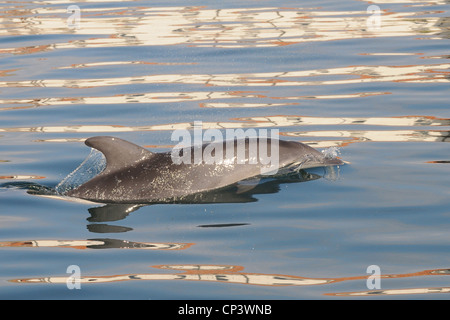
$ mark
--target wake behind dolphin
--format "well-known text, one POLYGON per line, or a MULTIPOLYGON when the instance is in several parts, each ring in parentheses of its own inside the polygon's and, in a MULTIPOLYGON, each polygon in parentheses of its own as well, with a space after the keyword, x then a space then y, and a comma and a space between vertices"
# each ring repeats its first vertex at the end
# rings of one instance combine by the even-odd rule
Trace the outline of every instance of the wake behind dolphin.
MULTIPOLYGON (((115 137, 105 136, 99 136, 86 139, 85 144, 101 152, 107 162, 97 161, 96 167, 91 169, 89 176, 96 174, 93 178, 85 182, 78 181, 77 185, 72 188, 68 186, 66 177, 58 186, 56 190, 66 196, 73 197, 100 203, 147 203, 161 201, 169 199, 178 199, 200 193, 218 190, 245 180, 260 176, 266 166, 259 162, 252 161, 252 139, 236 139, 232 141, 224 141, 183 148, 180 152, 181 155, 188 155, 192 162, 185 162, 174 161, 172 152, 155 153, 132 143, 115 137), (213 155, 218 155, 217 151, 231 145, 234 150, 234 157, 227 157, 225 153, 221 155, 223 161, 213 162, 204 160, 195 162, 194 155, 197 149, 204 152, 213 150, 213 155), (245 161, 238 161, 237 156, 240 145, 245 151, 245 161)), ((345 163, 341 160, 325 156, 317 150, 299 142, 270 139, 264 139, 267 143, 266 152, 276 142, 278 155, 278 168, 284 170, 302 169, 341 165, 345 163)))

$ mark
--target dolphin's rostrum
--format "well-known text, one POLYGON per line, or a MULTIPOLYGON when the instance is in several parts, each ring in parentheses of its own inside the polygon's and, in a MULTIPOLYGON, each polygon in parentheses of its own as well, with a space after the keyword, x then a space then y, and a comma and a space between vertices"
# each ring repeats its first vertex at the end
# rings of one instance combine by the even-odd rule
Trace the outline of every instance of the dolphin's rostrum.
MULTIPOLYGON (((175 163, 171 156, 172 152, 155 153, 132 143, 115 137, 105 136, 99 136, 86 139, 85 144, 102 152, 106 159, 106 168, 99 174, 90 180, 64 194, 64 195, 102 203, 145 203, 170 199, 177 199, 194 194, 220 189, 250 178, 257 177, 261 174, 263 167, 259 162, 250 164, 250 160, 241 164, 235 159, 226 159, 218 163, 208 163, 204 161, 197 163, 175 163)), ((304 144, 293 141, 266 139, 267 145, 265 150, 271 150, 271 144, 277 143, 278 159, 278 168, 285 168, 294 167, 304 169, 315 167, 332 166, 344 164, 340 159, 326 157, 320 152, 304 144)), ((234 143, 235 150, 239 144, 245 148, 245 157, 251 158, 250 146, 251 138, 240 140, 235 138, 234 143)), ((219 142, 212 142, 217 148, 223 146, 223 150, 230 145, 229 140, 219 142)), ((194 158, 194 149, 199 147, 186 147, 182 152, 189 152, 194 158)), ((208 146, 211 150, 211 143, 200 146, 202 151, 208 146)), ((224 151, 223 157, 227 156, 224 151)))

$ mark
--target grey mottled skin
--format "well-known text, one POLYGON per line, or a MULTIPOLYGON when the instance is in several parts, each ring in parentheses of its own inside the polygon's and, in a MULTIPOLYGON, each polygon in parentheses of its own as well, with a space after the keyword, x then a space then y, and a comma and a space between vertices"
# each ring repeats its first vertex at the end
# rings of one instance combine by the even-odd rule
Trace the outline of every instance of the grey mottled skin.
MULTIPOLYGON (((107 165, 104 171, 92 179, 73 190, 67 192, 67 196, 105 203, 146 203, 159 200, 181 198, 185 196, 225 187, 249 178, 255 177, 261 174, 261 163, 247 164, 226 163, 222 164, 207 164, 203 162, 196 164, 177 164, 173 163, 170 152, 160 153, 153 153, 141 147, 129 142, 115 137, 101 136, 87 139, 85 144, 102 152, 106 158, 107 165)), ((279 168, 295 164, 302 163, 301 168, 304 169, 313 167, 330 166, 343 164, 342 160, 325 158, 320 152, 308 146, 298 142, 277 140, 279 144, 279 168)), ((249 139, 244 140, 246 152, 248 151, 249 139)), ((217 142, 223 145, 224 157, 226 157, 225 142, 217 142)), ((267 139, 268 148, 269 152, 272 139, 267 139)), ((191 157, 195 155, 191 146, 191 157)), ((237 146, 235 139, 234 144, 235 150, 237 146)), ((201 147, 204 150, 206 144, 201 147)))

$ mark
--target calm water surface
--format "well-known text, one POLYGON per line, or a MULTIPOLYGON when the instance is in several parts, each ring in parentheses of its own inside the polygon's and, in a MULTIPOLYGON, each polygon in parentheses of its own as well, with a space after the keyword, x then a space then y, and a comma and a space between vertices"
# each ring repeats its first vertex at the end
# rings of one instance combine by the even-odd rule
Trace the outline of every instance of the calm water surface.
POLYGON ((448 0, 304 1, 243 1, 220 4, 214 2, 78 1, 76 11, 67 10, 72 1, 51 0, 43 1, 8 1, 0 5, 0 192, 0 299, 340 299, 358 296, 368 299, 448 299, 450 291, 450 177, 449 47, 450 22, 448 0), (249 193, 216 203, 105 206, 56 200, 29 194, 25 187, 35 184, 53 187, 77 167, 91 151, 82 142, 94 135, 112 135, 135 142, 157 152, 171 149, 173 129, 192 129, 194 121, 202 121, 204 128, 278 129, 282 139, 301 141, 324 151, 335 147, 347 164, 335 170, 315 169, 295 178, 263 182, 249 193), (68 266, 77 265, 81 273, 81 290, 67 288, 68 266), (368 266, 376 265, 381 273, 380 288, 367 287, 368 266))

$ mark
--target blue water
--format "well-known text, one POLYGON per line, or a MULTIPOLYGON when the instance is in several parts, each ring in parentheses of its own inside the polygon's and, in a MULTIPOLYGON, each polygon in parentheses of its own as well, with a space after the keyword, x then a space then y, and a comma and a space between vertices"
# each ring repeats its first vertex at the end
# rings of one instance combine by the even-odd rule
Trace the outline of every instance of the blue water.
POLYGON ((449 162, 449 22, 448 1, 311 1, 278 3, 246 1, 221 3, 131 1, 79 2, 79 26, 69 26, 67 8, 72 2, 50 1, 8 2, 0 6, 0 184, 0 299, 447 299, 450 288, 448 251, 450 219, 449 162), (347 164, 332 171, 319 168, 309 170, 309 177, 262 184, 240 202, 104 207, 100 204, 79 203, 30 194, 26 190, 38 185, 54 188, 89 155, 90 150, 82 141, 95 135, 113 135, 158 152, 169 150, 176 143, 170 139, 175 128, 189 128, 197 120, 210 128, 279 129, 282 139, 300 141, 320 150, 337 149, 347 164), (75 265, 81 273, 80 289, 68 289, 68 267, 75 265), (377 288, 371 288, 368 267, 375 265, 381 273, 377 288), (366 11, 371 4, 379 6, 380 16, 374 16, 366 11), (367 19, 379 19, 379 25, 367 26, 367 19))

